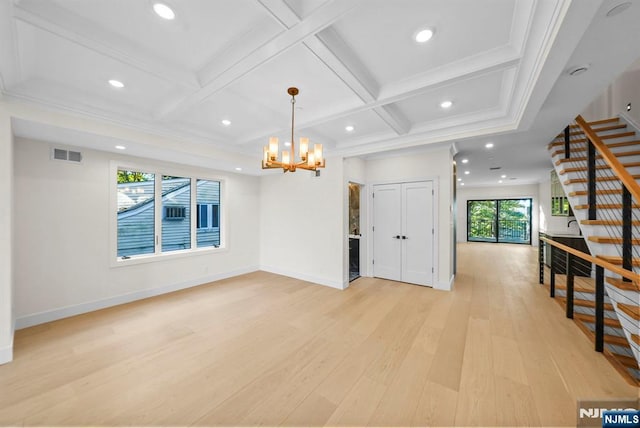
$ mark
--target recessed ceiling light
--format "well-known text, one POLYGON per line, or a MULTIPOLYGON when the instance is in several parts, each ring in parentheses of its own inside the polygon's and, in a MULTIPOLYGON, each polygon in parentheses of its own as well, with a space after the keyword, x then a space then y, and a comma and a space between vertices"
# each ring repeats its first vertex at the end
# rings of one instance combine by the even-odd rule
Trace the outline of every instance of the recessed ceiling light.
POLYGON ((461 187, 462 186, 466 185, 464 183, 460 183, 461 187))
POLYGON ((469 160, 465 158, 466 159, 462 159, 461 161, 464 165, 465 164, 469 162, 469 160))
POLYGON ((231 125, 231 121, 227 119, 224 119, 221 121, 222 125, 227 126, 231 125))
POLYGON ((458 182, 462 181, 462 178, 458 178, 457 181, 460 181, 458 182))
POLYGON ((498 183, 503 183, 503 181, 501 180, 499 180, 498 183))
POLYGON ((611 17, 619 14, 625 11, 631 6, 631 2, 624 2, 614 7, 608 11, 606 15, 607 17, 611 17))
POLYGON ((288 147, 291 146, 291 143, 288 141, 283 144, 288 147))
POLYGON ((464 171, 465 176, 466 175, 469 175, 470 173, 470 171, 466 170, 468 171, 464 171))
POLYGON ((494 144, 492 143, 486 143, 485 146, 487 148, 493 148, 494 146, 494 144))
POLYGON ((426 28, 428 29, 419 30, 416 34, 415 37, 416 42, 420 43, 424 43, 428 41, 433 37, 434 31, 431 29, 426 28))
POLYGON ((356 129, 355 128, 353 125, 349 125, 345 127, 345 130, 348 132, 352 132, 356 129))
POLYGON ((125 150, 126 148, 125 146, 121 145, 117 145, 116 144, 115 149, 121 150, 125 150))
POLYGON ((113 87, 118 88, 123 88, 124 86, 124 85, 121 81, 113 79, 111 79, 107 82, 113 87))
POLYGON ((242 171, 242 168, 240 167, 236 167, 235 170, 238 171, 242 171))
POLYGON ((448 100, 444 100, 440 105, 441 108, 446 109, 450 108, 452 105, 453 104, 452 101, 448 100))
POLYGON ((173 20, 175 17, 175 13, 170 7, 165 4, 161 3, 156 3, 153 5, 153 9, 157 15, 164 19, 169 20, 173 20))
POLYGON ((504 178, 503 179, 507 177, 508 176, 504 174, 500 176, 502 177, 500 178, 504 178))

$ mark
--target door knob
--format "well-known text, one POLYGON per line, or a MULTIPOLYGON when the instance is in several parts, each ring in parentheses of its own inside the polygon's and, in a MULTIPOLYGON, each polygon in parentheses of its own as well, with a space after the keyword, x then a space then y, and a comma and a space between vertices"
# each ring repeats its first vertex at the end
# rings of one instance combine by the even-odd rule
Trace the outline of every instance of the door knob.
POLYGON ((408 239, 408 237, 403 235, 402 238, 404 240, 408 239))
POLYGON ((396 236, 391 237, 395 239, 400 239, 401 238, 400 235, 396 235, 396 236))

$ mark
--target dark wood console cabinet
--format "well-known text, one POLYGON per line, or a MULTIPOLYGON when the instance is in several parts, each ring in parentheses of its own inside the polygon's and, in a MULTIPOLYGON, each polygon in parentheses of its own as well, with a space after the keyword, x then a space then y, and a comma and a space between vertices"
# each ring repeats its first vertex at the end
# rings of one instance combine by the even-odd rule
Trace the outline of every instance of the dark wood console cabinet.
MULTIPOLYGON (((583 236, 571 236, 559 234, 540 232, 538 236, 548 238, 590 255, 590 252, 583 236)), ((554 247, 554 269, 557 274, 566 274, 566 252, 554 247)), ((586 261, 577 258, 574 267, 574 275, 578 276, 591 277, 592 271, 592 264, 586 261)), ((544 244, 544 263, 547 267, 551 267, 552 262, 551 257, 550 245, 540 241, 540 245, 544 244)))

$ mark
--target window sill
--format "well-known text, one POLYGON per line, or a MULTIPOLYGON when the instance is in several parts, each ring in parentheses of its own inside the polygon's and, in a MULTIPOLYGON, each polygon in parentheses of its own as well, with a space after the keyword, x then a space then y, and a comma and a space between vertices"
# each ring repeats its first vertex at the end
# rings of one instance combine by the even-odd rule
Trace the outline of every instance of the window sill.
POLYGON ((136 265, 148 263, 161 262, 169 260, 201 255, 207 255, 219 253, 224 253, 228 251, 227 247, 222 246, 217 248, 211 247, 183 250, 179 250, 158 254, 152 254, 136 256, 132 256, 127 259, 118 258, 111 261, 110 266, 112 268, 116 268, 136 265))

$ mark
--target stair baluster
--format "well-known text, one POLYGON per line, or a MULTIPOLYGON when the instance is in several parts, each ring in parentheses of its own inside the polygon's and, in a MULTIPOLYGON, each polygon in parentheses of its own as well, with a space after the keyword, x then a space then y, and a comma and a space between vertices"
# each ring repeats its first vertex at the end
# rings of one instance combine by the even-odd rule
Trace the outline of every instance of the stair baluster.
POLYGON ((566 282, 566 318, 573 318, 574 312, 574 268, 573 263, 574 257, 571 253, 567 253, 566 258, 566 273, 567 277, 566 282))
POLYGON ((595 350, 598 352, 603 352, 604 344, 604 272, 604 268, 596 265, 595 312, 596 321, 595 326, 595 350))

